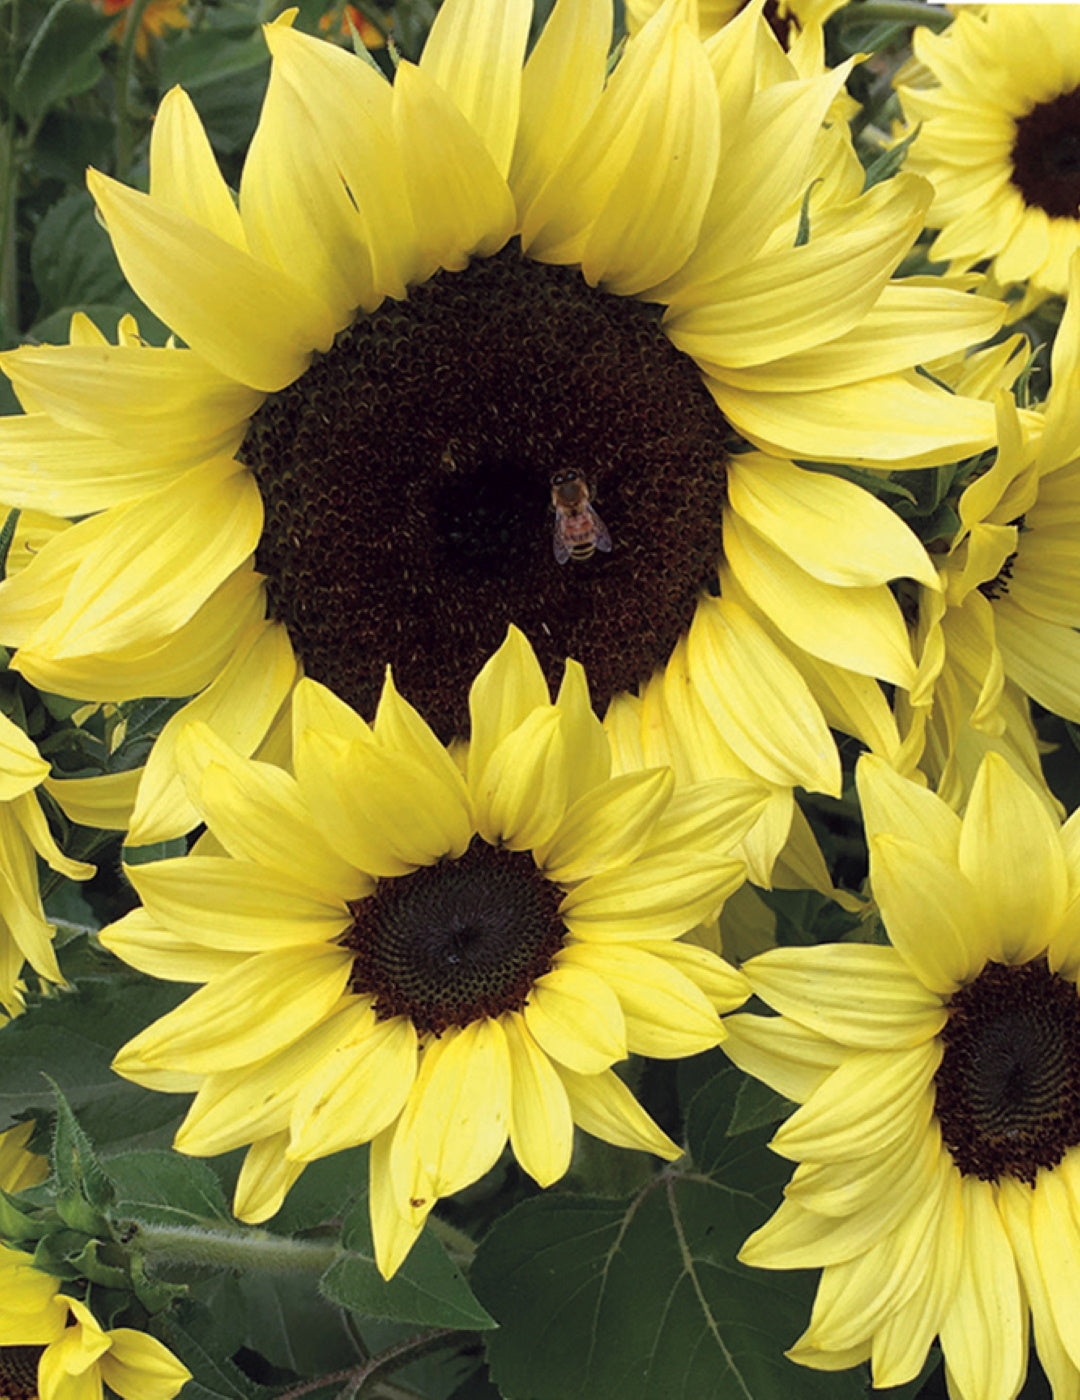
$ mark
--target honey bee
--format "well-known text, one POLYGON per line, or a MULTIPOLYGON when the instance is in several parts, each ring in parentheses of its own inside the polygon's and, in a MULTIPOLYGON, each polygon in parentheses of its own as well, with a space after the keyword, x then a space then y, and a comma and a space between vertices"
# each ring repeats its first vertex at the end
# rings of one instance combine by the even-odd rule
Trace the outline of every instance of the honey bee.
POLYGON ((582 475, 574 469, 557 472, 551 478, 551 496, 555 514, 553 545, 555 558, 558 563, 565 564, 569 559, 582 560, 590 558, 596 550, 611 552, 612 542, 608 530, 591 504, 588 488, 582 475))

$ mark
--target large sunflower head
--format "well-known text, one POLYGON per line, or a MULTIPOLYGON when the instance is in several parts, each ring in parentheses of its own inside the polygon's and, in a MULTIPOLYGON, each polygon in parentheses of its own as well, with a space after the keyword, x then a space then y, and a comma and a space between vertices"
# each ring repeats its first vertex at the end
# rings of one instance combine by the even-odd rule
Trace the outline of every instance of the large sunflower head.
POLYGON ((990 406, 943 391, 911 368, 992 333, 1002 313, 995 304, 947 289, 890 285, 888 277, 920 229, 930 190, 910 176, 862 192, 843 125, 823 126, 846 70, 800 76, 754 6, 703 42, 688 0, 668 0, 631 40, 608 77, 611 0, 560 0, 524 66, 531 0, 446 0, 418 64, 401 61, 392 83, 361 58, 294 30, 288 16, 265 28, 274 66, 236 204, 190 102, 179 89, 165 97, 152 134, 148 196, 92 172, 90 186, 131 285, 186 345, 25 347, 2 358, 28 413, 0 425, 0 493, 19 505, 48 505, 79 521, 0 592, 0 635, 34 684, 85 699, 203 693, 155 752, 134 814, 133 844, 182 833, 195 821, 171 761, 181 723, 200 717, 251 754, 280 710, 299 667, 371 718, 387 661, 443 739, 465 731, 467 682, 512 622, 526 629, 550 681, 570 654, 587 666, 597 710, 658 674, 689 635, 692 681, 710 718, 698 748, 726 746, 767 782, 835 790, 840 770, 824 717, 799 677, 745 612, 715 597, 728 535, 745 521, 738 543, 783 631, 856 671, 904 683, 913 666, 885 580, 927 564, 911 537, 861 539, 830 480, 765 456, 926 463, 975 449, 993 433, 990 406), (696 658, 724 653, 741 674, 713 685, 696 658), (765 451, 735 467, 728 454, 736 430, 765 451), (721 694, 749 697, 736 718, 721 694))
POLYGON ((205 728, 188 730, 182 745, 189 785, 217 851, 133 867, 129 872, 145 906, 102 934, 107 947, 153 974, 207 985, 123 1048, 115 1063, 119 1072, 149 1087, 199 1089, 176 1141, 180 1150, 205 1155, 252 1144, 237 1190, 236 1213, 251 1221, 271 1216, 307 1161, 371 1140, 372 1221, 381 1269, 396 1270, 435 1202, 487 1172, 509 1140, 524 1168, 544 1186, 568 1169, 574 1124, 615 1143, 678 1155, 611 1069, 631 1051, 664 1057, 695 1053, 722 1040, 719 1010, 730 1010, 746 997, 742 977, 714 954, 679 937, 709 918, 744 878, 743 863, 727 854, 761 810, 759 787, 717 782, 679 789, 665 768, 610 779, 609 744, 591 709, 581 670, 571 662, 554 705, 541 669, 520 633, 514 633, 472 686, 472 732, 464 771, 387 679, 373 727, 310 679, 298 685, 293 703, 295 775, 239 756, 205 728))
POLYGON ((830 1371, 871 1359, 875 1386, 901 1385, 917 1376, 935 1335, 941 1338, 952 1393, 961 1400, 1007 1400, 1019 1392, 1026 1368, 1029 1321, 1055 1395, 1070 1394, 1080 1381, 1077 1197, 1080 1181, 1080 867, 1076 817, 1060 828, 1039 798, 999 754, 984 759, 962 821, 941 799, 867 756, 856 774, 870 843, 871 883, 891 946, 839 944, 771 950, 743 964, 750 985, 780 1015, 729 1017, 729 1052, 738 1064, 800 1104, 774 1137, 772 1148, 798 1164, 777 1214, 745 1244, 741 1257, 764 1268, 825 1267, 809 1327, 790 1354, 805 1365, 830 1371))
POLYGON ((907 118, 921 125, 908 154, 908 168, 930 177, 936 190, 928 221, 940 231, 930 251, 934 257, 966 266, 988 258, 999 283, 1030 282, 1035 294, 1065 293, 1069 256, 1080 243, 1080 11, 1073 5, 1008 4, 958 7, 953 22, 942 34, 916 28, 913 48, 924 69, 916 81, 899 89, 907 118))

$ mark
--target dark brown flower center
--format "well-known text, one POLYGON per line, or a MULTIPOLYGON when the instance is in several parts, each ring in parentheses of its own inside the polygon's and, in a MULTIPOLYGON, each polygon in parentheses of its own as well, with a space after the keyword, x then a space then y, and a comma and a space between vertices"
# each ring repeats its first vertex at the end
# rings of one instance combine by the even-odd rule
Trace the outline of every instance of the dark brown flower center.
POLYGON ((1048 102, 1038 104, 1028 113, 1016 120, 1016 133, 1011 154, 1012 181, 1027 205, 1043 209, 1049 216, 1076 219, 1080 214, 1080 87, 1048 102))
POLYGON ((530 262, 515 244, 459 273, 440 273, 408 295, 356 320, 296 383, 268 399, 253 418, 240 455, 258 477, 267 517, 256 561, 267 577, 271 612, 284 623, 307 672, 370 717, 389 661, 398 685, 445 739, 466 729, 468 683, 514 622, 525 631, 552 681, 569 655, 585 664, 598 710, 662 666, 691 621, 700 591, 715 579, 721 544, 726 425, 692 360, 674 348, 661 328, 661 308, 591 289, 576 270, 530 262), (570 472, 585 487, 581 513, 568 520, 554 508, 552 478, 570 472), (590 510, 604 523, 612 548, 589 550, 590 510), (554 549, 556 529, 569 530, 570 557, 561 562, 554 549))
POLYGON ((557 912, 565 893, 542 876, 530 854, 492 847, 477 837, 462 857, 422 868, 405 876, 379 881, 374 894, 351 905, 355 921, 343 941, 355 954, 349 989, 374 996, 376 1012, 382 1017, 407 1016, 420 1031, 435 1032, 522 1008, 535 981, 549 971, 567 930, 557 912))
POLYGON ((38 1362, 44 1350, 43 1346, 29 1345, 0 1346, 0 1400, 37 1400, 38 1392, 37 1386, 38 1362))
POLYGON ((1080 1143, 1080 1001, 1075 983, 1050 972, 1044 960, 1016 966, 989 963, 974 981, 954 994, 948 1003, 949 1019, 941 1035, 946 1049, 936 1076, 936 1111, 944 1141, 961 1172, 992 1182, 1008 1175, 1033 1185, 1038 1169, 1054 1167, 1070 1148, 1080 1143))

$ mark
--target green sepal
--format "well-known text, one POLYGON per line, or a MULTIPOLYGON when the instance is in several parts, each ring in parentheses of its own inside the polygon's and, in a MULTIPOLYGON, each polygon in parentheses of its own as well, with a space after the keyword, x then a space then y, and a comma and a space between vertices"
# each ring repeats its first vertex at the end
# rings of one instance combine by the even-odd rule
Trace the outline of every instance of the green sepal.
POLYGON ((55 1081, 50 1081, 54 1092, 57 1114, 51 1158, 56 1188, 56 1210, 65 1224, 86 1234, 107 1236, 111 1233, 105 1211, 114 1199, 113 1186, 103 1169, 90 1141, 78 1122, 63 1092, 55 1081))
POLYGON ((89 1239, 77 1256, 72 1257, 71 1262, 88 1281, 110 1288, 128 1290, 129 1278, 127 1269, 107 1262, 102 1257, 103 1248, 115 1253, 115 1246, 104 1244, 100 1239, 89 1239))
POLYGON ((20 1204, 15 1198, 0 1189, 0 1239, 7 1241, 26 1241, 39 1239, 46 1229, 40 1218, 23 1210, 20 1204))
POLYGON ((35 1266, 43 1271, 66 1281, 81 1279, 81 1270, 73 1261, 81 1255, 87 1243, 87 1235, 78 1231, 66 1229, 55 1229, 43 1236, 37 1244, 33 1255, 35 1266))
POLYGON ((133 1254, 130 1260, 130 1283, 136 1297, 142 1306, 152 1315, 161 1312, 178 1299, 187 1296, 189 1290, 187 1284, 173 1284, 148 1275, 144 1258, 138 1254, 133 1254))

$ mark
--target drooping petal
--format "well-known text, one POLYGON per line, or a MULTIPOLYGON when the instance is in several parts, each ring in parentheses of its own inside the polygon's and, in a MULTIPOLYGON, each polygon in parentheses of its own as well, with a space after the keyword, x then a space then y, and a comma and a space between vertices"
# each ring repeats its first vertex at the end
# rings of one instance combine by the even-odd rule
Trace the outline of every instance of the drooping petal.
POLYGON ((251 1224, 258 1224, 274 1216, 280 1208, 288 1191, 301 1174, 306 1163, 290 1161, 283 1155, 288 1135, 283 1131, 252 1144, 246 1155, 238 1178, 234 1196, 233 1209, 237 1218, 251 1224))
POLYGON ((101 945, 137 969, 156 978, 187 983, 204 982, 239 965, 250 953, 250 949, 239 950, 217 946, 201 946, 192 942, 185 934, 174 932, 141 906, 99 931, 101 945))
POLYGON ((130 1328, 115 1328, 108 1333, 112 1345, 100 1359, 101 1379, 124 1400, 171 1400, 191 1377, 191 1373, 164 1344, 145 1332, 130 1328))
POLYGON ((570 1164, 573 1141, 573 1121, 568 1097, 563 1082, 551 1061, 533 1038, 520 1014, 511 1012, 502 1021, 509 1051, 511 1068, 510 1143, 519 1162, 542 1188, 563 1177, 570 1164))
POLYGON ((556 1067, 568 1095, 574 1122, 586 1132, 615 1145, 649 1152, 666 1160, 673 1160, 682 1155, 681 1149, 664 1133, 639 1104, 629 1089, 612 1069, 593 1074, 580 1074, 561 1064, 556 1067))

